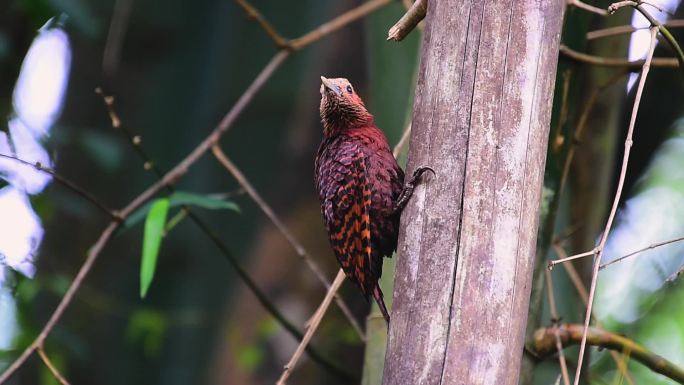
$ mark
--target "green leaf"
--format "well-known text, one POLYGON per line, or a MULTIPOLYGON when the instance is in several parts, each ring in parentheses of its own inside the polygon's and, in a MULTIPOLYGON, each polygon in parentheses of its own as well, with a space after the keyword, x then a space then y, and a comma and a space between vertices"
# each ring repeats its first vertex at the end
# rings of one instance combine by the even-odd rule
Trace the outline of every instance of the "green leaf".
POLYGON ((140 276, 140 297, 144 298, 148 290, 154 276, 157 260, 162 238, 164 235, 164 229, 170 202, 168 198, 161 198, 153 202, 146 219, 143 240, 143 245, 140 276))
POLYGON ((215 196, 203 195, 182 191, 178 191, 173 193, 170 198, 172 206, 187 205, 195 206, 213 210, 218 209, 229 209, 238 212, 240 211, 238 206, 234 202, 225 200, 215 196))
MULTIPOLYGON (((228 209, 236 212, 240 212, 239 207, 234 202, 226 200, 220 196, 212 195, 203 195, 187 192, 177 191, 169 196, 170 207, 175 207, 185 205, 195 206, 207 209, 215 210, 218 209, 228 209)), ((122 230, 129 229, 141 221, 147 214, 150 210, 152 203, 149 203, 136 210, 133 214, 128 217, 122 226, 122 230)))

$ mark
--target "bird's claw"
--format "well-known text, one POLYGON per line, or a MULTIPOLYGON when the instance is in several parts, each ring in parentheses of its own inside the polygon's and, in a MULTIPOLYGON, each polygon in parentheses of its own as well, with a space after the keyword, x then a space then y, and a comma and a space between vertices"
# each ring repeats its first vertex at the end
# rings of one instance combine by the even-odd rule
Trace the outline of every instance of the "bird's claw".
POLYGON ((432 173, 434 177, 436 174, 435 172, 431 167, 427 166, 420 166, 414 170, 411 180, 410 179, 409 184, 414 184, 421 178, 424 173, 428 171, 432 173))
POLYGON ((405 207, 412 195, 416 185, 418 181, 426 171, 430 171, 434 175, 436 175, 435 171, 430 167, 426 166, 420 166, 414 171, 410 180, 406 183, 399 196, 392 211, 393 214, 400 212, 405 207))

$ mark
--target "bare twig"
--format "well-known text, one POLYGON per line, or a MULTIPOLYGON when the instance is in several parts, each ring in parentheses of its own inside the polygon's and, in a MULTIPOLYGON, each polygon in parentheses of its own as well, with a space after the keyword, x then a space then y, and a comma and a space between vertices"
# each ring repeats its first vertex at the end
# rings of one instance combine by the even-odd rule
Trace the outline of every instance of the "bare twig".
POLYGON ((600 269, 603 269, 611 265, 622 261, 630 257, 652 249, 654 249, 666 245, 682 241, 684 240, 684 236, 672 239, 651 244, 645 247, 631 252, 627 254, 615 259, 600 266, 600 269))
MULTIPOLYGON (((557 312, 551 272, 549 270, 545 270, 545 279, 547 291, 547 297, 549 305, 551 319, 555 327, 559 325, 560 319, 557 312)), ((563 381, 564 385, 569 385, 570 383, 566 360, 564 355, 562 342, 559 333, 556 331, 556 344, 563 381)))
MULTIPOLYGON (((304 336, 294 325, 291 321, 287 320, 284 316, 267 297, 266 295, 249 276, 247 272, 237 261, 227 248, 227 246, 220 240, 219 236, 202 221, 198 218, 194 212, 189 211, 189 215, 205 234, 207 234, 214 243, 228 259, 231 264, 237 273, 250 290, 257 298, 263 307, 273 316, 276 321, 298 341, 302 340, 304 336)), ((350 381, 354 379, 352 375, 317 351, 313 346, 307 344, 306 351, 309 357, 328 371, 334 374, 343 380, 350 381)))
POLYGON ((392 2, 391 0, 371 0, 351 10, 344 13, 328 22, 323 24, 312 31, 300 37, 290 41, 290 47, 294 50, 298 50, 343 27, 354 21, 359 19, 392 2))
POLYGON ((410 122, 402 134, 401 138, 395 146, 393 150, 393 155, 396 159, 397 158, 408 141, 411 131, 411 124, 410 122))
MULTIPOLYGON (((563 266, 566 270, 570 279, 578 293, 585 306, 588 301, 588 293, 578 273, 573 264, 569 263, 564 263, 563 266)), ((563 259, 567 258, 567 254, 563 248, 559 244, 554 244, 553 247, 555 252, 559 258, 559 259, 563 259)))
POLYGON ((620 352, 629 353, 631 357, 643 364, 653 371, 668 377, 680 383, 684 383, 684 370, 668 360, 648 350, 641 345, 627 338, 596 327, 590 327, 587 331, 582 324, 566 324, 539 329, 535 332, 533 343, 528 346, 541 357, 549 356, 556 351, 555 336, 559 334, 565 347, 576 344, 586 339, 588 344, 620 352))
MULTIPOLYGON (((579 274, 572 263, 565 263, 563 265, 571 281, 584 305, 586 306, 588 302, 588 294, 585 286, 582 281, 579 274)), ((618 370, 630 385, 634 385, 634 381, 624 360, 620 356, 618 352, 610 350, 611 357, 616 364, 618 370)), ((563 258, 568 257, 564 250, 559 244, 555 243, 553 247, 559 258, 563 258)), ((598 327, 602 327, 601 322, 594 317, 592 312, 592 320, 595 320, 598 327)))
MULTIPOLYGON (((111 95, 107 95, 100 87, 97 87, 94 92, 101 97, 109 116, 112 128, 122 133, 134 150, 143 161, 143 168, 147 171, 152 171, 160 180, 164 174, 162 171, 145 151, 142 145, 142 138, 138 135, 133 135, 122 122, 114 107, 115 97, 111 95)), ((169 191, 173 191, 172 186, 166 186, 169 191)))
POLYGON ((652 7, 656 9, 657 11, 665 13, 671 16, 674 14, 654 3, 643 0, 627 0, 623 1, 619 1, 612 4, 608 8, 608 13, 613 14, 618 10, 625 7, 630 7, 634 8, 645 16, 648 20, 653 26, 659 26, 660 24, 657 20, 652 17, 643 7, 643 5, 647 5, 652 7))
MULTIPOLYGON (((614 67, 621 67, 626 68, 632 71, 637 71, 643 67, 645 60, 638 60, 630 61, 625 59, 615 58, 609 58, 591 55, 583 53, 574 50, 562 44, 559 49, 560 54, 570 59, 585 63, 599 66, 614 67)), ((680 66, 676 58, 652 58, 650 65, 654 67, 665 68, 678 68, 680 66)))
POLYGON ((613 3, 609 6, 607 10, 609 14, 613 14, 618 10, 624 7, 633 7, 639 4, 638 3, 637 1, 629 0, 623 0, 625 1, 620 1, 613 3))
POLYGON ((652 27, 656 27, 674 51, 681 71, 684 73, 684 52, 672 35, 667 27, 662 24, 656 19, 644 8, 642 4, 647 4, 655 7, 655 5, 645 2, 641 0, 637 1, 629 0, 621 1, 614 3, 609 6, 608 11, 611 14, 615 13, 618 9, 629 6, 632 7, 646 18, 652 27))
POLYGON ((684 265, 682 265, 676 272, 669 276, 666 280, 666 282, 671 283, 673 282, 683 274, 684 274, 684 265))
POLYGON ((12 155, 0 154, 0 158, 6 158, 36 169, 51 176, 59 183, 66 187, 73 192, 90 202, 100 210, 114 220, 121 220, 120 216, 114 211, 110 209, 103 203, 96 198, 94 196, 66 178, 57 173, 53 170, 44 166, 39 162, 33 163, 12 155))
POLYGON ((146 190, 137 198, 141 203, 145 202, 164 188, 175 183, 176 181, 187 173, 192 165, 208 151, 214 143, 217 143, 221 136, 225 134, 252 99, 270 77, 289 55, 288 51, 282 50, 275 54, 267 66, 263 69, 213 131, 189 154, 184 159, 168 172, 164 176, 162 179, 155 183, 146 190))
POLYGON ((405 38, 426 16, 428 4, 428 0, 416 0, 402 17, 389 30, 387 40, 399 42, 405 38))
MULTIPOLYGON (((87 275, 101 252, 121 223, 120 221, 111 221, 102 233, 95 244, 91 247, 84 262, 56 309, 52 314, 48 321, 39 334, 34 340, 22 353, 0 376, 0 384, 5 383, 10 377, 28 358, 35 350, 42 346, 45 340, 70 303, 87 275)), ((129 206, 121 212, 124 219, 131 211, 132 206, 129 206)))
POLYGON ((31 344, 25 348, 21 355, 0 375, 0 384, 5 383, 9 378, 28 358, 31 354, 44 344, 45 340, 60 319, 71 302, 100 254, 109 241, 116 230, 120 227, 122 223, 129 215, 140 207, 147 199, 142 199, 143 195, 140 195, 120 211, 119 219, 111 221, 101 234, 96 242, 90 249, 85 260, 71 284, 65 293, 57 307, 41 331, 31 344))
POLYGON ((605 10, 585 3, 579 0, 567 0, 567 4, 587 11, 593 13, 603 16, 607 16, 608 12, 605 10))
POLYGON ((650 29, 651 35, 650 45, 647 57, 642 69, 636 92, 634 104, 631 115, 627 134, 625 142, 623 159, 617 188, 610 213, 607 222, 600 240, 594 263, 584 325, 584 331, 580 347, 578 362, 574 385, 579 385, 582 364, 586 347, 586 339, 592 312, 593 303, 601 260, 606 242, 612 226, 623 189, 632 144, 634 127, 645 83, 649 70, 656 44, 656 40, 658 28, 654 26, 650 29))
MULTIPOLYGON (((617 35, 635 32, 641 30, 646 30, 650 27, 635 27, 631 25, 623 25, 621 26, 609 27, 588 32, 586 35, 586 40, 592 40, 617 35)), ((684 27, 684 20, 680 19, 675 19, 673 20, 669 20, 661 25, 671 28, 675 28, 684 27)))
POLYGON ((301 356, 305 348, 315 333, 335 294, 346 278, 344 272, 340 269, 325 297, 311 318, 307 323, 307 329, 303 339, 302 340, 288 363, 286 364, 283 372, 276 385, 285 385, 286 382, 301 356))
POLYGON ((273 41, 277 47, 282 48, 289 48, 289 42, 276 31, 269 21, 265 19, 261 13, 254 7, 245 0, 236 0, 236 3, 243 8, 244 11, 246 12, 248 17, 256 21, 261 27, 264 31, 273 41))
POLYGON ((643 1, 640 1, 633 7, 646 18, 650 22, 651 26, 656 27, 661 34, 665 39, 675 53, 681 71, 684 73, 684 52, 681 48, 678 43, 674 38, 667 27, 662 24, 645 10, 642 5, 643 1))
MULTIPOLYGON (((260 195, 236 165, 227 157, 218 144, 212 147, 212 152, 216 158, 236 180, 239 184, 272 222, 295 250, 297 254, 301 257, 307 266, 324 286, 329 290, 332 285, 325 276, 323 272, 300 242, 295 237, 287 227, 260 195)), ((335 301, 348 319, 350 323, 362 341, 365 341, 365 337, 361 327, 346 304, 338 294, 335 294, 335 301)))
POLYGON ((261 13, 246 0, 236 0, 237 3, 246 11, 247 15, 258 23, 267 34, 281 50, 289 50, 294 51, 299 50, 324 37, 353 22, 390 3, 392 0, 372 0, 352 9, 321 25, 315 29, 297 38, 288 40, 278 33, 272 25, 264 17, 261 13))
POLYGON ((549 270, 556 266, 555 265, 568 262, 577 259, 583 258, 589 256, 593 256, 597 254, 598 252, 598 248, 596 248, 589 251, 573 255, 568 257, 562 258, 557 260, 549 261, 548 266, 549 270))
POLYGON ((43 362, 56 379, 63 385, 70 385, 63 375, 60 373, 56 367, 51 361, 45 352, 43 346, 39 346, 37 349, 37 353, 43 362))

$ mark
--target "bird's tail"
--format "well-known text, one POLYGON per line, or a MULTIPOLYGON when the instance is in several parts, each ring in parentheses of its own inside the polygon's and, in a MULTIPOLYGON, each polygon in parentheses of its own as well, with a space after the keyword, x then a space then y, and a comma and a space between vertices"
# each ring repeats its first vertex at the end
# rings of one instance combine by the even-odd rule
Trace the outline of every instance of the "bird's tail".
POLYGON ((390 316, 385 305, 383 297, 383 294, 378 284, 376 284, 372 292, 373 297, 377 303, 383 316, 386 321, 388 326, 390 321, 390 316))

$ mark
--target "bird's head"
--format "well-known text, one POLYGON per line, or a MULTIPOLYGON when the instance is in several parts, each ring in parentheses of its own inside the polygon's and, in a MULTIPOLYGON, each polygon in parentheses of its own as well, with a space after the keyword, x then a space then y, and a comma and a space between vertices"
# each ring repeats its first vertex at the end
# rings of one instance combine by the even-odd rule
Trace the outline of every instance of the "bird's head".
POLYGON ((344 78, 329 79, 321 76, 321 83, 320 91, 321 95, 320 114, 326 136, 346 129, 366 126, 373 123, 373 117, 367 110, 362 100, 358 95, 349 81, 344 78))

